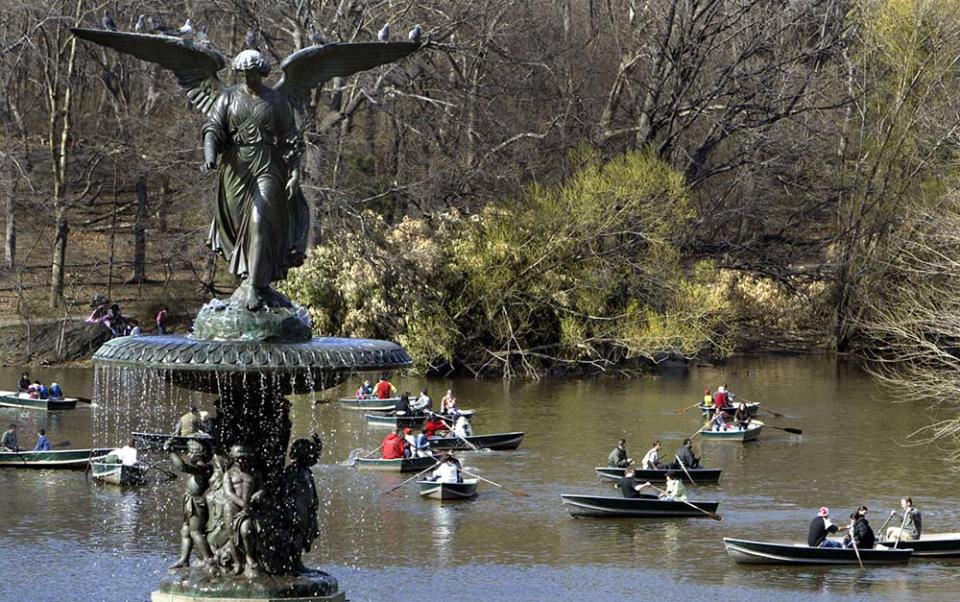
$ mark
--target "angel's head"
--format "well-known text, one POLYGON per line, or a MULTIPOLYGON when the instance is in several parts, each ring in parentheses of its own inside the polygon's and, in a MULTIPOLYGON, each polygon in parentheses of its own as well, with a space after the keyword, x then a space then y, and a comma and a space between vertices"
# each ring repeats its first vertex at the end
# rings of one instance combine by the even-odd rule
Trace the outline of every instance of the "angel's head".
POLYGON ((270 65, 267 59, 261 52, 251 49, 241 51, 233 60, 232 65, 233 71, 242 72, 246 75, 251 72, 258 74, 260 77, 265 76, 270 72, 270 65))

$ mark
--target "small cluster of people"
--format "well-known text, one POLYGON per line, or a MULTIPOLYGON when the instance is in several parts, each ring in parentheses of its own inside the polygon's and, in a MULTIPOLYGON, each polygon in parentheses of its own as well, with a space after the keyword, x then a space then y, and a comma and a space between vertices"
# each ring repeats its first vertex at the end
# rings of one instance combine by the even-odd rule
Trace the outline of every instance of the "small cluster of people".
MULTIPOLYGON (((24 450, 19 447, 16 433, 18 428, 16 424, 11 423, 0 439, 0 451, 5 452, 19 452, 24 450)), ((45 429, 40 428, 37 432, 37 441, 35 446, 32 451, 48 451, 53 448, 45 433, 45 429)))
POLYGON ((702 406, 711 412, 705 427, 713 431, 734 430, 746 430, 752 421, 752 417, 745 402, 735 403, 735 394, 729 390, 726 384, 720 384, 717 389, 716 393, 712 394, 709 388, 704 389, 704 395, 702 406))
MULTIPOLYGON (((144 333, 138 319, 125 317, 117 303, 110 304, 108 300, 101 295, 96 295, 91 302, 94 309, 85 321, 88 323, 101 325, 108 329, 113 337, 128 336, 140 336, 144 333)), ((155 319, 158 335, 164 335, 169 333, 167 322, 169 310, 165 307, 160 307, 155 319)))
MULTIPOLYGON (((627 466, 624 472, 624 476, 619 479, 618 485, 624 498, 634 498, 641 497, 642 490, 653 487, 649 481, 643 483, 639 483, 636 478, 636 469, 632 466, 627 466)), ((687 502, 687 492, 682 480, 676 472, 669 470, 666 475, 666 485, 665 490, 661 491, 658 497, 662 500, 669 501, 676 501, 687 502)))
POLYGON ((406 428, 398 429, 389 433, 384 439, 381 445, 382 459, 398 459, 416 457, 425 457, 431 455, 430 444, 427 435, 419 429, 406 428))
POLYGON ((63 399, 63 393, 59 383, 54 382, 48 387, 38 380, 31 381, 28 372, 23 372, 18 382, 17 390, 19 395, 28 397, 31 399, 63 399))
POLYGON ((364 380, 360 387, 356 390, 354 395, 356 399, 369 399, 374 398, 382 400, 395 398, 397 394, 397 389, 385 376, 381 376, 376 385, 372 385, 368 379, 364 380))
MULTIPOLYGON (((648 451, 644 455, 639 467, 642 470, 685 469, 696 468, 700 467, 700 459, 693 452, 691 439, 686 437, 678 449, 672 462, 667 463, 660 460, 660 452, 662 445, 661 440, 655 440, 648 451)), ((626 439, 620 439, 614 449, 608 456, 608 466, 618 468, 626 468, 633 465, 634 461, 626 451, 626 439)))
MULTIPOLYGON (((816 517, 812 519, 809 527, 807 544, 811 547, 834 548, 844 548, 871 549, 875 547, 878 538, 867 520, 868 508, 861 504, 850 516, 850 521, 848 525, 841 527, 831 521, 829 508, 820 507, 816 517), (828 537, 840 531, 847 531, 842 541, 828 537)), ((883 535, 887 541, 915 541, 920 538, 922 527, 922 515, 914 506, 911 497, 905 497, 900 500, 903 517, 900 526, 890 526, 883 535)), ((901 517, 895 510, 890 513, 890 518, 901 517)))

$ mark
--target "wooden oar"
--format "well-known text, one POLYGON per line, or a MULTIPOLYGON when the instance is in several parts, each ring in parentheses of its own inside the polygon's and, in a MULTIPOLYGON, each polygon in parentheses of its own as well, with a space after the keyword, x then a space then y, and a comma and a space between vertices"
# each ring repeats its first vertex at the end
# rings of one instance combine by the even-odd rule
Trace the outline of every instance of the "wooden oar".
POLYGON ((153 470, 158 472, 166 476, 171 480, 175 480, 179 478, 177 474, 173 472, 162 469, 155 466, 143 465, 145 470, 153 470))
POLYGON ((90 404, 93 403, 92 399, 84 397, 76 397, 76 398, 78 402, 90 404))
POLYGON ((694 480, 682 461, 679 457, 679 455, 675 455, 675 458, 680 465, 690 482, 692 485, 694 482, 694 480))
POLYGON ((480 448, 475 445, 464 437, 458 434, 453 426, 446 422, 442 416, 433 412, 428 410, 427 413, 438 418, 448 429, 454 436, 462 441, 473 451, 477 452, 481 451, 480 448))
POLYGON ((516 496, 527 497, 530 495, 526 493, 521 491, 511 489, 507 487, 475 474, 467 471, 461 468, 461 472, 467 474, 485 482, 507 491, 516 496))
MULTIPOLYGON (((718 521, 722 521, 724 519, 722 517, 716 514, 703 509, 685 500, 674 499, 671 501, 681 502, 703 513, 713 519, 718 521)), ((651 484, 648 486, 662 494, 666 495, 666 491, 663 490, 651 484)))
POLYGON ((433 464, 433 465, 404 481, 398 485, 384 492, 384 496, 398 489, 424 474, 425 473, 433 469, 442 462, 438 461, 433 464))
POLYGON ((764 423, 765 427, 783 431, 794 434, 801 435, 803 434, 801 429, 785 427, 780 427, 764 423))
POLYGON ((672 411, 677 414, 682 414, 686 413, 689 409, 692 409, 699 406, 701 402, 698 402, 686 407, 672 411))
POLYGON ((860 554, 859 550, 857 547, 855 539, 855 535, 854 531, 853 524, 849 528, 850 531, 849 536, 850 534, 851 543, 856 555, 860 568, 864 568, 864 566, 860 554))
POLYGON ((774 416, 774 417, 781 418, 785 417, 785 415, 775 411, 770 410, 766 408, 761 404, 753 401, 746 398, 741 397, 740 400, 749 403, 757 403, 758 409, 759 411, 763 411, 768 413, 774 416))
MULTIPOLYGON (((370 457, 381 450, 383 446, 382 442, 376 449, 363 456, 360 457, 364 458, 368 458, 370 457)), ((356 459, 355 457, 354 461, 355 463, 356 459)))
POLYGON ((908 515, 910 510, 908 508, 904 513, 904 515, 898 535, 894 545, 895 550, 898 547, 908 515))
POLYGON ((881 526, 879 530, 880 536, 881 539, 885 539, 884 535, 885 529, 890 520, 897 514, 896 511, 891 511, 884 523, 881 526))

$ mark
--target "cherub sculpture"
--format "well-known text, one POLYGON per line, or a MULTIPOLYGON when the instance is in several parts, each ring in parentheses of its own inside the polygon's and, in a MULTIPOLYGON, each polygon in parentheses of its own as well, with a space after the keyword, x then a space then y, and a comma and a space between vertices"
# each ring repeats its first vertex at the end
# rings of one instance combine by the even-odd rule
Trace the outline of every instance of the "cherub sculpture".
POLYGON ((193 106, 208 116, 203 128, 204 172, 219 167, 218 205, 207 244, 228 262, 229 271, 243 280, 232 298, 251 311, 264 307, 289 307, 291 303, 269 286, 285 277, 288 269, 303 263, 310 213, 300 186, 300 159, 304 145, 295 121, 294 109, 308 101, 312 90, 335 77, 342 77, 400 59, 421 48, 420 42, 333 43, 299 49, 281 62, 282 77, 272 87, 263 82, 271 67, 260 51, 248 48, 232 59, 232 69, 243 76, 244 83, 226 87, 216 74, 227 66, 228 58, 211 46, 169 35, 73 28, 72 32, 78 37, 157 64, 173 72, 193 106))

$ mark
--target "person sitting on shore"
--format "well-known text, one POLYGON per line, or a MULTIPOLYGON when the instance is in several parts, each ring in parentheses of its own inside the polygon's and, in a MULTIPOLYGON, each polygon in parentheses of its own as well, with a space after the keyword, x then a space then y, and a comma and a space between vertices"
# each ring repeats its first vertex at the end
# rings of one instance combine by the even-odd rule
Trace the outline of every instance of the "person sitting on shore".
POLYGON ((645 454, 641 463, 641 469, 645 469, 648 470, 653 469, 655 470, 662 469, 666 466, 659 460, 659 452, 662 446, 660 440, 653 441, 653 443, 651 448, 645 454))
POLYGON ((391 431, 384 439, 382 445, 382 458, 387 460, 396 459, 401 459, 405 457, 405 443, 402 432, 399 428, 395 431, 391 431))
POLYGON ((52 447, 48 439, 45 434, 45 429, 40 429, 37 434, 38 435, 36 444, 33 451, 49 451, 52 447))
POLYGON ((27 393, 31 384, 28 372, 23 372, 18 382, 18 393, 27 393))
POLYGON ((431 480, 441 483, 462 483, 461 467, 452 454, 446 454, 440 464, 433 472, 431 476, 431 480))
POLYGON ((452 394, 452 390, 448 389, 441 400, 440 409, 440 414, 452 414, 458 411, 457 402, 456 397, 452 394))
POLYGON ((608 467, 625 468, 633 463, 633 459, 628 457, 627 451, 625 447, 626 442, 625 439, 619 439, 616 447, 608 454, 608 467))
POLYGON ((683 469, 684 468, 688 469, 697 468, 700 466, 700 459, 695 456, 692 449, 692 440, 688 438, 683 441, 681 446, 677 451, 673 468, 683 469))
POLYGON ((811 547, 832 548, 841 548, 844 546, 838 541, 828 538, 829 534, 836 533, 840 528, 829 519, 829 509, 825 506, 819 508, 817 516, 812 519, 809 527, 807 545, 811 547))
MULTIPOLYGON (((904 515, 901 525, 901 527, 892 526, 887 529, 885 534, 887 540, 915 541, 920 539, 922 527, 922 516, 920 511, 915 508, 911 497, 903 497, 900 502, 904 515)), ((898 517, 897 511, 891 511, 891 517, 898 517)))
POLYGON ((624 472, 624 476, 618 480, 617 485, 620 489, 621 493, 624 498, 637 498, 641 497, 639 492, 643 487, 643 485, 638 484, 635 474, 635 468, 632 466, 627 466, 624 472))
POLYGON ((116 456, 119 463, 125 466, 134 466, 138 464, 138 459, 137 454, 136 443, 134 439, 130 438, 123 447, 114 450, 110 453, 116 456))
POLYGON ((0 451, 7 452, 18 452, 21 450, 19 449, 16 436, 17 424, 10 424, 8 428, 0 438, 0 451))
POLYGON ((748 427, 752 419, 745 403, 741 401, 734 414, 734 424, 737 429, 742 430, 746 430, 748 427))
POLYGON ((63 399, 63 393, 60 384, 57 382, 53 382, 50 387, 49 391, 49 395, 51 399, 63 399))
POLYGON ((382 376, 378 381, 374 388, 374 393, 378 399, 389 399, 396 396, 396 387, 388 381, 382 376))
POLYGON ((865 505, 860 505, 856 511, 850 515, 851 521, 850 531, 845 539, 844 547, 850 548, 855 545, 858 549, 870 549, 874 548, 876 541, 875 534, 866 517, 868 509, 865 505))
POLYGON ((395 415, 402 416, 409 414, 411 410, 410 411, 409 392, 404 392, 399 398, 395 405, 394 410, 395 415))

